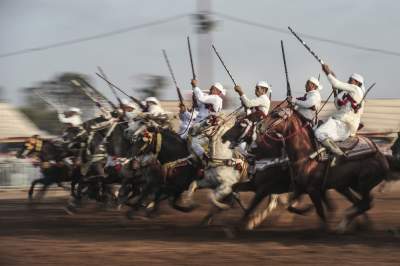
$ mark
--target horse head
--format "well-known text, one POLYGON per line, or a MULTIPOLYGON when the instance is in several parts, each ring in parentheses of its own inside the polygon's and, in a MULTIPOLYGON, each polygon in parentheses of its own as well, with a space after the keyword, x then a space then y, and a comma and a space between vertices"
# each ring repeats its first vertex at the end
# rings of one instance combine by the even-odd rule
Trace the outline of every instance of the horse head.
POLYGON ((254 140, 253 137, 254 130, 256 126, 260 121, 260 115, 255 113, 251 113, 250 115, 243 114, 238 116, 236 120, 234 125, 223 134, 221 138, 224 143, 228 141, 231 143, 230 148, 234 148, 238 145, 243 142, 250 144, 254 140))

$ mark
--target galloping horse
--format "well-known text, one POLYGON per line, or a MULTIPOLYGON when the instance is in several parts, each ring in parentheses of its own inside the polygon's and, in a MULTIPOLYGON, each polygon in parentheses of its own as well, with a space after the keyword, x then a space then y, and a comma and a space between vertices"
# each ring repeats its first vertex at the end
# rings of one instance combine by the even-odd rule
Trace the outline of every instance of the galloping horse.
POLYGON ((76 181, 74 178, 74 174, 75 170, 73 166, 69 166, 62 160, 71 155, 69 150, 68 150, 59 142, 49 139, 43 139, 38 136, 33 136, 26 141, 24 146, 16 155, 17 158, 27 158, 36 156, 39 160, 38 167, 39 165, 43 177, 33 181, 28 193, 30 199, 32 199, 35 186, 42 183, 43 187, 40 193, 42 197, 50 185, 55 184, 61 187, 63 187, 61 183, 64 182, 72 181, 71 188, 71 194, 76 181))
POLYGON ((345 231, 350 223, 359 215, 364 213, 370 209, 372 200, 371 190, 382 181, 388 178, 390 169, 387 159, 371 141, 372 147, 370 152, 365 153, 351 159, 340 160, 338 164, 332 167, 330 165, 330 160, 321 161, 315 155, 318 149, 314 138, 313 131, 309 124, 304 121, 298 113, 291 108, 281 108, 272 112, 266 119, 262 121, 258 129, 260 133, 256 142, 272 147, 277 143, 282 143, 289 157, 292 170, 293 186, 297 195, 304 193, 308 194, 316 208, 317 213, 325 225, 326 218, 322 202, 327 189, 335 189, 344 195, 353 203, 353 207, 348 210, 338 227, 339 231, 345 231))

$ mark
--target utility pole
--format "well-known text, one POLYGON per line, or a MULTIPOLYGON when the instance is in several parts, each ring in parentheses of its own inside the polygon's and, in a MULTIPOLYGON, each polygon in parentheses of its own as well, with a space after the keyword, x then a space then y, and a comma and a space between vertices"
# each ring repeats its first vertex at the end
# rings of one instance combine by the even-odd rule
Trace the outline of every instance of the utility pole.
POLYGON ((198 44, 198 68, 197 70, 200 87, 205 88, 211 85, 214 80, 213 76, 214 72, 213 63, 213 55, 211 47, 213 40, 212 32, 216 24, 212 17, 212 13, 211 0, 197 0, 197 13, 195 16, 195 23, 197 28, 198 44))

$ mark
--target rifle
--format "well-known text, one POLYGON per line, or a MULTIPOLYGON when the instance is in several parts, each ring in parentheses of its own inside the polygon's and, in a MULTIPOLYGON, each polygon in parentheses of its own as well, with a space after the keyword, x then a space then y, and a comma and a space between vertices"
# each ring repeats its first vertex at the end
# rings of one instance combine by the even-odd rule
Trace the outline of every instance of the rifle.
POLYGON ((146 110, 146 107, 141 101, 134 97, 130 95, 129 95, 124 91, 109 81, 104 77, 98 73, 95 74, 106 82, 111 86, 113 87, 129 98, 137 104, 139 105, 139 106, 142 110, 146 110))
POLYGON ((114 109, 116 109, 117 108, 113 102, 111 101, 106 97, 99 91, 95 88, 89 83, 84 79, 81 80, 85 83, 84 85, 90 88, 98 95, 107 101, 108 104, 114 109))
POLYGON ((365 99, 367 95, 370 91, 376 84, 377 83, 373 83, 367 90, 364 95, 362 99, 359 104, 357 104, 356 108, 353 110, 357 113, 362 106, 362 104, 365 99))
POLYGON ((180 103, 180 104, 184 106, 183 98, 180 90, 177 84, 177 82, 174 75, 173 71, 168 58, 166 51, 163 49, 162 51, 168 68, 172 79, 175 85, 177 92, 180 103))
POLYGON ((281 39, 281 47, 283 60, 285 73, 286 79, 287 93, 287 97, 289 97, 293 94, 291 94, 291 89, 289 81, 287 66, 286 61, 285 52, 283 42, 281 39))
MULTIPOLYGON (((109 87, 117 100, 120 106, 122 105, 122 101, 121 100, 118 96, 116 91, 114 87, 113 87, 109 84, 108 83, 109 87)), ((99 65, 98 67, 97 67, 101 75, 107 79, 107 77, 103 70, 99 65)))
MULTIPOLYGON (((95 103, 96 107, 98 107, 101 111, 103 107, 104 108, 101 103, 99 99, 97 99, 87 91, 86 91, 82 85, 78 80, 74 79, 70 81, 73 84, 77 87, 91 100, 95 103)), ((100 94, 100 96, 101 96, 108 101, 108 102, 115 110, 115 107, 112 102, 107 99, 102 95, 96 89, 92 88, 95 92, 100 94)), ((84 83, 88 84, 87 82, 84 83)), ((88 86, 90 86, 89 84, 88 86)))
POLYGON ((188 48, 190 60, 192 72, 192 78, 195 79, 196 79, 196 75, 195 73, 193 59, 191 49, 190 40, 188 35, 187 40, 188 48))
POLYGON ((322 66, 324 64, 323 60, 304 42, 294 31, 291 27, 288 27, 288 28, 290 31, 300 42, 311 54, 322 66))
POLYGON ((232 81, 235 86, 237 85, 233 77, 228 69, 225 64, 221 57, 217 51, 214 45, 212 45, 212 47, 217 56, 225 69, 232 81))

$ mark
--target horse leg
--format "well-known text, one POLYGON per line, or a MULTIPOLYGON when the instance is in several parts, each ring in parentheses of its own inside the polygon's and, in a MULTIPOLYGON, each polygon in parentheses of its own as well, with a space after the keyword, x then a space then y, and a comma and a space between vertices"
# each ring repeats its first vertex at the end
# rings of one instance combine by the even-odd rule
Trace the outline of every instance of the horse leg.
POLYGON ((250 221, 249 217, 258 206, 265 197, 267 194, 262 191, 257 191, 252 200, 249 207, 246 210, 241 220, 242 227, 246 229, 246 230, 250 230, 254 229, 254 224, 250 221))
POLYGON ((36 185, 36 184, 41 183, 43 183, 44 177, 33 181, 31 184, 31 186, 28 192, 29 201, 30 200, 34 199, 33 198, 33 195, 34 189, 36 185))
POLYGON ((209 226, 211 225, 216 214, 220 213, 222 210, 222 209, 214 205, 212 205, 211 209, 209 211, 205 217, 204 217, 200 223, 201 226, 209 226))
POLYGON ((309 191, 308 194, 316 209, 316 211, 321 220, 322 224, 321 225, 323 229, 327 229, 326 218, 325 211, 322 202, 322 197, 323 199, 322 193, 320 190, 316 189, 313 189, 309 191))
POLYGON ((363 214, 371 208, 371 203, 373 199, 374 198, 370 195, 370 191, 362 193, 362 199, 358 201, 359 202, 346 211, 345 217, 342 219, 337 228, 337 232, 342 233, 346 232, 348 228, 348 227, 355 218, 360 215, 363 214))

